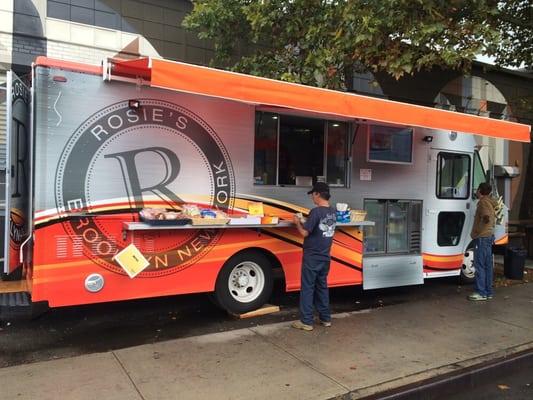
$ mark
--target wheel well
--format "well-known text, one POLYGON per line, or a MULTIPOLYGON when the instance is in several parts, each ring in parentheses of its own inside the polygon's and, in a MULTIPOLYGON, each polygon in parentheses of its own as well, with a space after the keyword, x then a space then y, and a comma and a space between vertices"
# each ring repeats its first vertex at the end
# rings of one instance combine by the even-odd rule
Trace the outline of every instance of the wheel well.
POLYGON ((263 248, 255 247, 250 247, 239 251, 233 254, 228 260, 238 255, 250 252, 253 253, 258 253, 264 255, 269 261, 274 272, 283 274, 284 278, 284 272, 280 261, 275 254, 268 250, 263 248))
POLYGON ((471 240, 465 248, 463 252, 464 255, 466 255, 467 251, 474 248, 474 240, 471 240))

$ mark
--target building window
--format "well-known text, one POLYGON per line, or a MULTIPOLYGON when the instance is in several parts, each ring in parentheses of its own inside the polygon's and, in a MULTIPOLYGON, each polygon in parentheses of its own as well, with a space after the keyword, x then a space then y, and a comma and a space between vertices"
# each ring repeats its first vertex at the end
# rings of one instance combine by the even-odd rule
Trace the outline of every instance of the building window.
POLYGON ((413 162, 413 130, 410 128, 400 128, 375 125, 371 125, 369 128, 368 153, 368 161, 409 164, 413 162))
POLYGON ((256 112, 256 127, 254 149, 254 184, 310 186, 317 181, 325 181, 332 185, 342 187, 346 186, 348 140, 348 124, 344 122, 301 117, 263 112, 256 112))
POLYGON ((450 153, 439 153, 437 159, 437 183, 436 194, 438 198, 445 199, 467 199, 469 196, 470 180, 470 159, 469 155, 450 153))
POLYGON ((465 218, 465 214, 462 212, 440 212, 438 216, 438 223, 437 242, 439 246, 443 247, 459 245, 464 224, 465 218))
POLYGON ((353 89, 356 93, 360 93, 382 97, 384 97, 383 91, 374 76, 371 72, 355 72, 353 75, 353 89))
POLYGON ((121 19, 117 12, 107 5, 105 0, 47 0, 47 16, 53 18, 111 29, 125 30, 121 25, 121 19))

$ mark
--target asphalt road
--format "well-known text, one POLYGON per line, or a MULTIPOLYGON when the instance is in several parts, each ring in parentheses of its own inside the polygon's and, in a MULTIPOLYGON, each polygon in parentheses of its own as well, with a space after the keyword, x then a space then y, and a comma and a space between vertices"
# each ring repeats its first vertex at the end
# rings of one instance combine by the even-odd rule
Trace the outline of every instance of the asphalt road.
POLYGON ((434 398, 434 400, 474 400, 478 399, 487 400, 529 400, 533 399, 533 365, 526 368, 501 374, 498 378, 490 380, 451 396, 447 395, 443 397, 434 398))
MULTIPOLYGON (((284 293, 281 280, 276 282, 271 303, 281 306, 281 311, 270 315, 243 320, 237 320, 216 307, 209 299, 208 295, 188 295, 53 309, 33 320, 25 321, 16 320, 0 322, 0 368, 19 364, 113 350, 126 347, 166 340, 237 329, 251 326, 296 319, 298 311, 298 293, 284 293)), ((426 285, 368 291, 364 291, 359 287, 347 287, 330 290, 332 312, 336 313, 382 307, 406 302, 421 301, 433 296, 443 296, 458 292, 470 293, 471 287, 459 287, 457 278, 427 280, 426 285)))

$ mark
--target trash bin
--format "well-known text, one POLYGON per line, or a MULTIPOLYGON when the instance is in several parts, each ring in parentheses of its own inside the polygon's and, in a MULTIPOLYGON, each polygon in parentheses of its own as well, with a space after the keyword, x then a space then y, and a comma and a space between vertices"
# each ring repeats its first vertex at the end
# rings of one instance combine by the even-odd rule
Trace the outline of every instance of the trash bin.
POLYGON ((507 247, 504 257, 504 274, 506 278, 510 279, 519 280, 523 280, 525 260, 527 255, 526 249, 517 247, 507 247))

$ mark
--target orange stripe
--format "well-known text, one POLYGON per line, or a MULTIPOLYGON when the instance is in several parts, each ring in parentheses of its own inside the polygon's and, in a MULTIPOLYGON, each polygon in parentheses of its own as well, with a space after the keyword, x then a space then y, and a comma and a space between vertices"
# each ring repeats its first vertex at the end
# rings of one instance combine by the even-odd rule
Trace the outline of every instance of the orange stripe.
MULTIPOLYGON (((212 251, 222 250, 227 249, 236 249, 246 247, 251 247, 255 245, 261 245, 263 246, 276 243, 280 240, 274 238, 272 239, 264 239, 253 241, 225 244, 220 244, 216 245, 212 251)), ((48 270, 59 269, 84 265, 90 263, 90 259, 83 259, 85 260, 78 261, 58 263, 46 264, 38 264, 34 265, 34 270, 48 270)), ((150 254, 146 254, 145 256, 150 256, 150 254)))
MULTIPOLYGON (((62 273, 61 275, 55 276, 51 276, 39 278, 34 278, 33 281, 34 285, 40 285, 48 283, 57 282, 67 281, 75 279, 85 279, 87 274, 85 273, 78 273, 68 274, 62 273)), ((225 261, 229 258, 225 257, 212 257, 210 258, 206 258, 194 263, 194 266, 216 262, 220 262, 225 261)), ((288 249, 284 250, 277 251, 277 254, 284 254, 298 251, 294 249, 288 249)), ((126 274, 124 277, 130 279, 126 274)))
POLYGON ((496 245, 501 245, 509 243, 509 236, 507 235, 504 236, 495 242, 496 245))
POLYGON ((36 57, 35 65, 69 70, 83 72, 91 74, 100 75, 102 74, 102 67, 97 65, 93 65, 83 64, 79 63, 48 58, 43 56, 36 57))
MULTIPOLYGON (((117 210, 125 212, 128 212, 130 208, 130 203, 126 201, 116 202, 104 203, 90 207, 89 212, 96 212, 117 210)), ((266 201, 278 204, 288 208, 293 208, 297 212, 303 212, 307 213, 309 209, 300 207, 293 204, 276 201, 272 199, 257 197, 260 200, 266 201)), ((35 224, 41 224, 63 216, 68 217, 68 214, 62 215, 56 212, 55 213, 35 218, 35 224)), ((267 204, 265 206, 265 211, 269 210, 268 214, 276 216, 277 215, 282 215, 293 214, 283 210, 278 209, 274 206, 267 204), (271 212, 271 209, 276 212, 271 212)), ((249 203, 253 201, 251 200, 236 198, 234 199, 234 207, 241 209, 247 209, 249 203)), ((155 200, 145 202, 146 207, 161 206, 168 206, 167 202, 155 200)), ((208 196, 197 196, 196 200, 201 202, 206 200, 208 196)), ((37 214, 45 212, 48 210, 37 211, 37 214)))
POLYGON ((463 254, 453 255, 436 255, 425 253, 423 253, 423 257, 424 261, 427 260, 429 261, 446 262, 461 261, 462 263, 463 258, 463 254))

